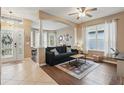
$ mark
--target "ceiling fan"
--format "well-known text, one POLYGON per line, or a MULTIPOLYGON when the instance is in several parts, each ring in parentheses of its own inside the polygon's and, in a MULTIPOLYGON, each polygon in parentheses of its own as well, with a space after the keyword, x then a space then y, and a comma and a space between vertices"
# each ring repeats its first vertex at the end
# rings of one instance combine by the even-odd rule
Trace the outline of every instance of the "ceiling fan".
POLYGON ((78 12, 67 14, 71 16, 72 15, 77 15, 77 19, 80 19, 82 17, 80 16, 85 16, 92 17, 91 13, 90 15, 89 13, 93 11, 97 11, 97 8, 88 9, 85 7, 79 7, 81 8, 77 8, 78 12))

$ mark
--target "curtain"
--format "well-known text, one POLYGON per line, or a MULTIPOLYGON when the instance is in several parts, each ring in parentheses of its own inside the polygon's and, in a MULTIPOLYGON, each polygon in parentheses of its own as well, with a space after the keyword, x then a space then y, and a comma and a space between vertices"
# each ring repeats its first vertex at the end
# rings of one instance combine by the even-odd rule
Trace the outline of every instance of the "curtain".
POLYGON ((77 30, 75 26, 74 28, 74 46, 76 46, 77 42, 77 30))
POLYGON ((115 51, 116 49, 116 42, 117 28, 117 21, 115 20, 110 21, 112 22, 105 22, 105 49, 104 53, 105 51, 105 56, 108 57, 113 57, 113 51, 111 49, 112 47, 115 51))

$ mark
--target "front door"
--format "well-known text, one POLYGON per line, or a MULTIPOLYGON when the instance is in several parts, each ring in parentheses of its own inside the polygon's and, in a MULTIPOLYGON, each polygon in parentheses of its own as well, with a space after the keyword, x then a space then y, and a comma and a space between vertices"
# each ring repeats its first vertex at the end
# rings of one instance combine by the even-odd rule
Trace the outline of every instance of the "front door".
POLYGON ((15 31, 13 30, 1 30, 1 40, 0 38, 1 42, 1 56, 2 62, 5 62, 8 61, 6 62, 10 61, 23 60, 24 56, 24 31, 22 30, 15 31))

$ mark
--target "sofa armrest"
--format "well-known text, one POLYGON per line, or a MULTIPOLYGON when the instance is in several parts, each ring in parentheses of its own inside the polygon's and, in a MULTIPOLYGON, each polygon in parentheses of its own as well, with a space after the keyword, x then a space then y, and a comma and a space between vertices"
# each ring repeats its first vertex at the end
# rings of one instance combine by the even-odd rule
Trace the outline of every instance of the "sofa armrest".
POLYGON ((55 56, 54 52, 46 52, 46 63, 50 65, 52 65, 54 62, 55 56))
POLYGON ((78 50, 76 49, 71 49, 72 52, 78 53, 78 50))
POLYGON ((56 57, 55 56, 54 52, 46 52, 46 57, 51 59, 52 58, 56 57))

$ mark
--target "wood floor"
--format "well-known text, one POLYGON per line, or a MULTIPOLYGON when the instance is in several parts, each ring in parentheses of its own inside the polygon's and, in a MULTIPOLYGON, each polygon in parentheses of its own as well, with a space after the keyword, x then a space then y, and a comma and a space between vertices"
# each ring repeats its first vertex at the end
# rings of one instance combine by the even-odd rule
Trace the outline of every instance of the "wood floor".
POLYGON ((83 78, 80 80, 73 77, 59 69, 54 66, 49 66, 47 65, 42 67, 43 70, 59 84, 62 85, 107 85, 111 84, 114 85, 118 85, 122 84, 120 78, 116 76, 116 65, 107 63, 98 63, 101 65, 98 67, 83 78))

